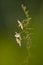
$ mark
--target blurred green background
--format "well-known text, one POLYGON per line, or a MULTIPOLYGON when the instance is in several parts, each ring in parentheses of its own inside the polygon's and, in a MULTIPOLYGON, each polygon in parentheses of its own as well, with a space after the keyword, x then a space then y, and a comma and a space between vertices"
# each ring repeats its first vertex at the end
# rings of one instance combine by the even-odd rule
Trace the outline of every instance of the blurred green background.
POLYGON ((0 0, 0 65, 43 65, 43 0, 0 0), (29 26, 35 29, 33 30, 32 31, 33 35, 31 35, 32 39, 32 44, 30 50, 29 48, 29 52, 24 45, 26 44, 22 45, 21 49, 19 46, 18 46, 14 37, 14 32, 17 31, 17 20, 21 20, 25 18, 25 15, 21 7, 21 5, 22 3, 26 5, 28 10, 29 10, 29 14, 32 19, 31 20, 31 24, 30 25, 32 26, 29 26), (27 57, 28 55, 28 59, 26 59, 27 57), (27 63, 23 63, 26 62, 27 61, 27 63))

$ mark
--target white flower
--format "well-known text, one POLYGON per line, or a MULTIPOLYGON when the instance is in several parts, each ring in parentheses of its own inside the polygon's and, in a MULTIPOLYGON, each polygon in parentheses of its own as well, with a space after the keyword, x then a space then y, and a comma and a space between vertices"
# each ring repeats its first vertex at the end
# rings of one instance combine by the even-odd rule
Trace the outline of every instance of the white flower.
POLYGON ((14 33, 16 33, 15 36, 16 37, 20 37, 20 34, 16 32, 14 33))
POLYGON ((16 35, 15 33, 16 40, 19 45, 20 47, 21 45, 21 39, 22 41, 20 34, 16 32, 15 31, 16 35))
POLYGON ((16 40, 20 47, 21 47, 21 40, 17 38, 16 39, 16 40))
POLYGON ((14 32, 16 33, 15 36, 15 37, 20 39, 21 40, 22 40, 20 34, 21 33, 14 32))
POLYGON ((22 31, 23 29, 23 25, 22 24, 18 19, 17 23, 18 22, 20 28, 21 26, 22 31))

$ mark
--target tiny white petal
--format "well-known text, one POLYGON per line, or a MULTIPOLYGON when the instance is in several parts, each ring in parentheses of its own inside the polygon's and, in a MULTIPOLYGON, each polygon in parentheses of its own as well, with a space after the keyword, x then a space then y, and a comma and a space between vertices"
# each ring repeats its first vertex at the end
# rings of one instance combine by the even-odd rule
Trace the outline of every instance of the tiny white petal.
POLYGON ((16 32, 14 33, 16 33, 15 36, 16 37, 20 37, 20 34, 16 32))
POLYGON ((21 45, 21 39, 20 41, 17 37, 16 40, 19 45, 20 47, 21 45))
POLYGON ((23 25, 22 24, 18 19, 17 23, 18 22, 20 28, 21 26, 22 31, 23 29, 23 25))
POLYGON ((15 36, 15 37, 20 39, 21 40, 22 40, 20 34, 21 33, 14 32, 16 33, 15 36))
POLYGON ((21 48, 21 43, 19 45, 21 48))

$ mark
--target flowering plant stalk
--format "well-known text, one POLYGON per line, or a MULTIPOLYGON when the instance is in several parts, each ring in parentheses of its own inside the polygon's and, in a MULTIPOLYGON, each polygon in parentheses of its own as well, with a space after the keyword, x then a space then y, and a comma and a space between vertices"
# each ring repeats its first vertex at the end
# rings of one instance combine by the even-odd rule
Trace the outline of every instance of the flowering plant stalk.
POLYGON ((31 17, 29 17, 29 13, 27 9, 25 8, 27 7, 22 4, 21 6, 25 14, 26 18, 22 20, 22 23, 19 19, 17 22, 19 27, 18 28, 20 27, 21 31, 19 33, 17 32, 16 31, 15 36, 16 40, 20 47, 21 47, 22 43, 22 41, 27 41, 26 44, 27 44, 27 48, 30 48, 30 44, 29 41, 31 41, 30 34, 29 30, 32 29, 28 27, 31 19, 31 17))

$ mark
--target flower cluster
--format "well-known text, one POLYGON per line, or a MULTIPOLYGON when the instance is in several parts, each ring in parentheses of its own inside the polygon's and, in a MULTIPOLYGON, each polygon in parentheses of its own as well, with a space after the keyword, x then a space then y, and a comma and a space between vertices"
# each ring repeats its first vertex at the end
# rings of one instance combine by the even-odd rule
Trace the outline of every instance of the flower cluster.
POLYGON ((30 36, 30 34, 29 30, 32 29, 28 27, 28 26, 30 22, 31 18, 29 17, 28 10, 26 10, 26 6, 25 6, 22 4, 21 6, 26 16, 26 18, 22 20, 22 23, 19 19, 17 22, 18 22, 18 26, 20 27, 21 31, 20 33, 16 32, 15 33, 16 42, 18 43, 21 48, 21 44, 22 42, 21 43, 22 40, 27 41, 27 44, 29 44, 29 40, 31 40, 29 34, 30 36), (21 37, 22 35, 22 39, 21 37))
MULTIPOLYGON (((16 40, 19 45, 20 47, 21 45, 21 39, 22 41, 20 33, 15 32, 15 36, 16 40)), ((18 25, 23 31, 23 26, 21 22, 19 20, 17 21, 19 25, 18 25)))

